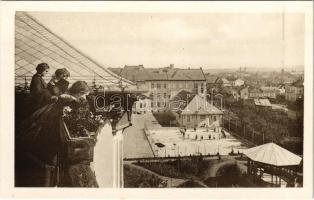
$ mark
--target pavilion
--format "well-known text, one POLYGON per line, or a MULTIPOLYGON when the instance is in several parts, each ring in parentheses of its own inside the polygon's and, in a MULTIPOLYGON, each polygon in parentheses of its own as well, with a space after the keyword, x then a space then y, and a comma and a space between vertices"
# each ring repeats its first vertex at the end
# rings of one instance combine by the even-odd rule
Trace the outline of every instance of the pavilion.
POLYGON ((271 186, 275 186, 280 187, 281 183, 281 180, 285 180, 289 184, 297 178, 302 178, 303 174, 298 172, 298 169, 301 163, 302 159, 301 157, 285 149, 274 143, 268 143, 248 149, 243 153, 248 157, 248 175, 254 178, 261 178, 265 172, 271 175, 271 186))

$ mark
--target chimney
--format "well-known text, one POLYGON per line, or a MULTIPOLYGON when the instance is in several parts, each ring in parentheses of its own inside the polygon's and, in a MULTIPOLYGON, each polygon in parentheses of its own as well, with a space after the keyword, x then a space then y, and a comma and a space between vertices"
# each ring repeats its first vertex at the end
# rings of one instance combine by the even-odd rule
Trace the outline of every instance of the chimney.
POLYGON ((170 64, 170 69, 173 69, 174 68, 174 64, 170 64))

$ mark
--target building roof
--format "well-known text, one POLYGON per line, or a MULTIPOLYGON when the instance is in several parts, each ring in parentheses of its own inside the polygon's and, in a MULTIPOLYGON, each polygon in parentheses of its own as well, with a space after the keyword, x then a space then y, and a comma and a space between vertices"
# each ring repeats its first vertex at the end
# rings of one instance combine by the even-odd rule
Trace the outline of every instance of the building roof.
POLYGON ((207 83, 211 83, 212 84, 216 83, 216 81, 218 77, 210 74, 206 74, 206 79, 207 83))
POLYGON ((233 81, 237 80, 237 78, 233 76, 227 76, 226 78, 229 82, 233 82, 233 81))
POLYGON ((214 106, 209 103, 206 99, 206 98, 199 95, 195 95, 194 97, 186 107, 182 110, 181 114, 189 115, 192 114, 206 115, 211 114, 223 114, 223 112, 214 106))
POLYGON ((176 113, 181 113, 184 109, 193 99, 195 95, 196 94, 192 94, 192 93, 185 90, 181 90, 181 91, 176 94, 176 95, 171 98, 170 102, 171 108, 172 110, 178 112, 176 113))
POLYGON ((234 81, 240 81, 245 82, 243 79, 239 78, 238 78, 234 81))
POLYGON ((245 85, 241 85, 243 86, 238 86, 234 87, 237 88, 239 92, 245 89, 249 89, 249 86, 245 85))
POLYGON ((267 99, 254 99, 254 103, 256 106, 260 106, 271 107, 272 106, 269 100, 267 99))
POLYGON ((269 93, 270 92, 275 93, 279 91, 278 88, 278 87, 264 86, 259 88, 262 90, 260 91, 264 92, 268 92, 269 93))
POLYGON ((143 65, 135 66, 127 66, 127 65, 123 68, 108 68, 111 70, 115 73, 127 79, 135 82, 136 81, 144 81, 150 77, 146 70, 144 69, 143 65))
POLYGON ((49 80, 57 68, 67 68, 71 75, 68 80, 72 83, 77 80, 84 80, 90 85, 96 84, 97 85, 101 85, 106 88, 113 88, 117 89, 119 84, 130 89, 135 89, 136 87, 134 83, 117 75, 93 60, 89 57, 78 50, 63 39, 55 34, 31 16, 25 12, 16 12, 15 19, 15 83, 17 86, 25 83, 25 79, 29 83, 32 77, 36 72, 35 68, 39 63, 46 62, 50 67, 49 74, 43 79, 49 80))
POLYGON ((262 92, 259 88, 253 87, 249 87, 249 92, 252 93, 261 93, 262 92))
POLYGON ((302 79, 300 79, 296 81, 291 84, 291 86, 298 87, 304 87, 304 84, 302 79))
POLYGON ((288 166, 299 165, 302 159, 302 158, 295 154, 285 149, 274 143, 269 143, 262 145, 245 150, 244 149, 244 154, 252 160, 254 161, 263 163, 276 166, 288 166))
MULTIPOLYGON (((120 74, 123 77, 130 80, 135 81, 151 81, 155 80, 155 81, 159 80, 170 81, 206 81, 206 78, 204 74, 202 69, 188 69, 172 68, 168 67, 162 68, 145 68, 141 65, 137 66, 125 66, 120 74)), ((118 70, 114 70, 112 71, 116 71, 118 70)))

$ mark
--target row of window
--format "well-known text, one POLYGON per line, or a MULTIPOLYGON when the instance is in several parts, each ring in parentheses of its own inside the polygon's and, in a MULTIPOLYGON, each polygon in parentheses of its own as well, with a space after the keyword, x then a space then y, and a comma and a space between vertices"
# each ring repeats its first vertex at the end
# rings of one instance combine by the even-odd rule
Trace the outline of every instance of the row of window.
MULTIPOLYGON (((171 97, 171 95, 167 95, 167 93, 163 93, 163 98, 166 98, 164 99, 169 98, 171 97)), ((157 95, 157 98, 161 98, 162 96, 162 94, 160 93, 155 94, 157 95)), ((152 93, 151 92, 150 97, 153 98, 154 94, 152 93)))
MULTIPOLYGON (((187 82, 185 83, 175 83, 177 84, 173 83, 168 85, 169 84, 163 83, 164 84, 160 83, 151 83, 151 89, 158 88, 156 89, 160 89, 162 88, 167 89, 168 87, 170 88, 174 88, 172 89, 176 88, 181 89, 186 88, 190 88, 193 86, 188 84, 190 83, 187 82)), ((200 84, 202 92, 204 91, 204 85, 206 84, 200 83, 194 83, 194 89, 197 89, 199 85, 200 84)))
MULTIPOLYGON (((198 116, 194 115, 186 115, 188 116, 183 115, 182 117, 184 121, 186 117, 187 122, 190 122, 191 119, 197 119, 198 116)), ((200 116, 200 120, 205 120, 206 118, 206 116, 204 115, 198 115, 200 116)), ((217 120, 217 116, 210 116, 210 119, 216 121, 217 120)))

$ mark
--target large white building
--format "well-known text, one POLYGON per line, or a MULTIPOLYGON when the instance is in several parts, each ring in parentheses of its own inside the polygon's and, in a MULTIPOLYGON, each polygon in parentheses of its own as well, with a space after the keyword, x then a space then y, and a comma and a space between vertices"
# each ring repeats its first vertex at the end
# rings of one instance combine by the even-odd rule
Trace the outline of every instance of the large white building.
POLYGON ((137 88, 141 91, 152 100, 151 105, 153 111, 165 111, 169 109, 169 103, 170 99, 180 92, 181 90, 185 90, 191 93, 205 96, 207 94, 206 87, 206 78, 201 68, 197 69, 193 69, 189 68, 187 69, 175 68, 172 64, 168 67, 160 68, 146 68, 142 65, 134 66, 126 66, 123 68, 109 68, 114 72, 123 77, 127 79, 137 83, 137 88))

